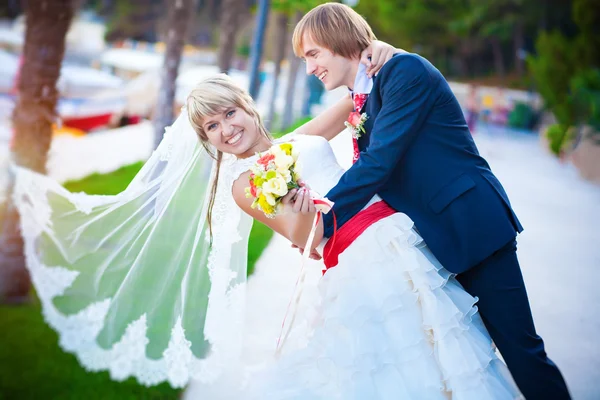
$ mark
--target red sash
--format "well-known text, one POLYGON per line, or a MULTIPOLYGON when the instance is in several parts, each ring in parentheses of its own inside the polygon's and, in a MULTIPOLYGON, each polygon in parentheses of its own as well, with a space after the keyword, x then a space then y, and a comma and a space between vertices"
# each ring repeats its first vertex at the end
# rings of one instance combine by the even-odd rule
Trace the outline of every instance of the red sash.
POLYGON ((386 217, 393 215, 396 211, 384 201, 379 201, 358 213, 341 227, 326 244, 323 253, 323 258, 326 269, 332 268, 338 264, 338 257, 344 251, 371 225, 386 217))

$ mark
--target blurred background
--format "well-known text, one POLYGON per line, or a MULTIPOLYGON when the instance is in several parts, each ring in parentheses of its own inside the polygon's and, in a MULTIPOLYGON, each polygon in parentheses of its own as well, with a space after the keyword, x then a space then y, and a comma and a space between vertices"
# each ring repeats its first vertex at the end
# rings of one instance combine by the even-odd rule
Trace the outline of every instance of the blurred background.
MULTIPOLYGON (((276 134, 288 132, 332 105, 345 93, 343 88, 327 93, 317 78, 306 76, 303 63, 291 52, 291 32, 304 13, 324 1, 312 0, 0 0, 0 399, 179 398, 183 393, 165 385, 144 389, 131 379, 121 384, 110 380, 107 373, 87 373, 72 356, 59 350, 55 333, 45 325, 25 266, 17 214, 10 201, 11 186, 10 161, 52 176, 70 191, 113 195, 124 189, 162 138, 165 129, 178 114, 189 90, 202 78, 225 71, 252 94, 269 129, 276 134)), ((563 371, 575 399, 600 399, 600 347, 594 337, 600 330, 600 295, 597 288, 600 272, 600 0, 344 0, 367 19, 379 39, 427 58, 444 74, 464 110, 465 116, 479 149, 503 183, 526 230, 519 238, 519 253, 539 333, 546 339, 548 353, 563 371)), ((268 229, 256 223, 252 233, 249 274, 282 246, 268 229)), ((348 165, 351 149, 350 135, 342 133, 332 143, 343 165, 348 165)))

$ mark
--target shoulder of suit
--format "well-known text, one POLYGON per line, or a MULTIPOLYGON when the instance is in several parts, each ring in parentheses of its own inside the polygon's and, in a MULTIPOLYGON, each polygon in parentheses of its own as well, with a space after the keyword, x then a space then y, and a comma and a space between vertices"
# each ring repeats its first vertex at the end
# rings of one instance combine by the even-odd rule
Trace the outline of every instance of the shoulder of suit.
POLYGON ((381 78, 385 79, 386 76, 393 75, 403 72, 411 72, 417 75, 422 73, 426 73, 431 76, 433 66, 426 59, 415 53, 403 52, 394 55, 391 60, 386 63, 382 68, 379 74, 381 78))

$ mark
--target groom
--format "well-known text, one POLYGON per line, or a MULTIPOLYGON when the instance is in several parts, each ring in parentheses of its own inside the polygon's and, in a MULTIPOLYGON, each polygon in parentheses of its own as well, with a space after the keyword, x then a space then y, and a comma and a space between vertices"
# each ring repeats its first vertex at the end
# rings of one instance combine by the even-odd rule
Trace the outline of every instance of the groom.
MULTIPOLYGON (((372 82, 364 83, 364 72, 359 73, 359 55, 375 38, 367 22, 349 7, 338 3, 327 3, 312 9, 296 26, 293 38, 295 54, 306 60, 307 73, 317 76, 329 91, 342 86, 360 91, 354 93, 356 111, 367 114, 363 133, 357 140, 356 162, 326 196, 335 203, 334 210, 339 227, 359 212, 376 193, 393 208, 410 216, 429 247, 445 268, 458 275, 458 280, 471 295, 479 298, 477 305, 488 330, 499 349, 521 391, 528 400, 570 399, 569 393, 561 373, 545 353, 543 340, 536 333, 525 287, 516 254, 516 236, 523 228, 512 209, 506 193, 487 163, 479 154, 470 134, 459 104, 441 73, 424 58, 412 53, 396 54, 381 70, 372 82)), ((333 233, 332 212, 324 216, 324 235, 329 238, 333 233)))

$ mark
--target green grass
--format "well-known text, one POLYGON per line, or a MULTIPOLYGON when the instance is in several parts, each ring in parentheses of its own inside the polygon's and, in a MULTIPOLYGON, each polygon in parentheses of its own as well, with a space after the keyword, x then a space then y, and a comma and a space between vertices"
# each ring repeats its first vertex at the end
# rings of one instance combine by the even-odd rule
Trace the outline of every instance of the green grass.
POLYGON ((121 383, 110 380, 108 372, 88 373, 82 368, 73 355, 63 352, 58 345, 58 336, 43 320, 39 304, 35 303, 19 306, 0 306, 1 328, 0 333, 0 399, 10 400, 15 399, 25 400, 44 399, 78 400, 123 399, 178 399, 181 391, 173 389, 166 384, 150 388, 142 387, 133 378, 121 383))
POLYGON ((292 132, 296 129, 312 119, 312 117, 305 117, 297 120, 289 127, 282 132, 272 132, 272 136, 275 138, 279 138, 284 135, 288 133, 292 132))
MULTIPOLYGON (((58 336, 43 320, 39 303, 36 299, 33 303, 19 306, 0 306, 0 400, 57 399, 65 400, 128 399, 178 399, 183 391, 173 389, 167 384, 147 388, 140 385, 132 378, 124 382, 115 382, 110 379, 108 372, 94 373, 85 371, 73 355, 63 352, 58 345, 58 336)), ((66 182, 65 187, 69 190, 75 192, 83 191, 89 194, 115 194, 124 190, 143 164, 138 163, 127 166, 108 174, 94 174, 78 181, 66 182)), ((248 273, 253 271, 255 263, 273 235, 272 230, 259 223, 255 223, 251 232, 248 256, 248 273)))
POLYGON ((129 165, 107 174, 101 174, 95 173, 77 181, 69 181, 64 184, 65 188, 72 192, 84 192, 88 194, 101 195, 114 195, 123 191, 131 181, 144 164, 141 162, 129 165))

